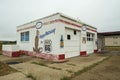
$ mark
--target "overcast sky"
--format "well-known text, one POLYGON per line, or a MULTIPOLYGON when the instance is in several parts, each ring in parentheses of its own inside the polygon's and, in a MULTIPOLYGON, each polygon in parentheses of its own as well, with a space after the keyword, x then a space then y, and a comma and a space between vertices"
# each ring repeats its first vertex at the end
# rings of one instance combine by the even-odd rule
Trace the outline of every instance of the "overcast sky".
POLYGON ((0 0, 0 40, 16 40, 16 26, 23 24, 30 21, 50 15, 54 13, 60 12, 67 15, 77 19, 78 18, 83 22, 84 22, 97 28, 98 30, 98 32, 115 31, 120 31, 120 0, 0 0))

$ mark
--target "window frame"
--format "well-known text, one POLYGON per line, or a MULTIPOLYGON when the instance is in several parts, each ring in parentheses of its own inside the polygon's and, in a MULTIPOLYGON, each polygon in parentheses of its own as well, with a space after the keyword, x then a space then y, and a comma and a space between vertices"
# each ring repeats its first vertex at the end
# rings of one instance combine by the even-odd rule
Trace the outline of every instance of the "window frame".
POLYGON ((28 31, 24 31, 26 32, 21 32, 20 35, 20 41, 23 42, 29 42, 30 38, 30 32, 28 31))
POLYGON ((87 41, 93 41, 94 39, 94 34, 92 33, 87 33, 87 41))

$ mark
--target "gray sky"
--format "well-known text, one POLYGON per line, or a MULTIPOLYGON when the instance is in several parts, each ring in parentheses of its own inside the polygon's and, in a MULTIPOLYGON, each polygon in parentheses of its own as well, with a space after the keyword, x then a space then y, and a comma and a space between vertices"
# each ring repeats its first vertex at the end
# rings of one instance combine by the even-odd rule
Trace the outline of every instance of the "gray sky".
POLYGON ((74 18, 79 18, 81 21, 91 25, 97 28, 98 30, 98 32, 115 31, 120 31, 120 0, 0 0, 0 40, 16 40, 16 26, 20 25, 33 20, 44 17, 57 12, 61 12, 61 13, 65 14, 74 18))

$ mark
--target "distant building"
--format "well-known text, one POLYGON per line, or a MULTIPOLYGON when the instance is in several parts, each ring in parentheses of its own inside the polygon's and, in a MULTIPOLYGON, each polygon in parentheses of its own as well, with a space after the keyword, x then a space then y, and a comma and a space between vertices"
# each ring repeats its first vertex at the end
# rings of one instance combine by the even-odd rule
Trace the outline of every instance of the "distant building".
POLYGON ((120 48, 120 31, 116 31, 114 32, 108 32, 98 33, 98 49, 107 49, 105 48, 109 49, 107 48, 112 48, 114 51, 115 47, 120 48), (113 48, 114 46, 114 50, 113 48))
POLYGON ((2 50, 2 45, 5 44, 16 44, 16 41, 12 41, 0 40, 0 53, 2 50))

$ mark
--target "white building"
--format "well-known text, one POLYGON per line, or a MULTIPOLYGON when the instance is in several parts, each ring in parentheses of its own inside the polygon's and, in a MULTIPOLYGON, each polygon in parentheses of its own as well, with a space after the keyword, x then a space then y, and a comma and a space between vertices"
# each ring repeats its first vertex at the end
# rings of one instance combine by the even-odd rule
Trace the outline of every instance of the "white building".
POLYGON ((97 29, 91 26, 74 19, 65 15, 60 13, 57 13, 40 19, 35 20, 25 24, 21 25, 17 27, 17 45, 19 45, 20 49, 19 48, 20 52, 24 53, 28 55, 44 58, 46 59, 59 60, 76 56, 85 55, 96 52, 97 51, 97 47, 96 43, 97 39, 97 29))

